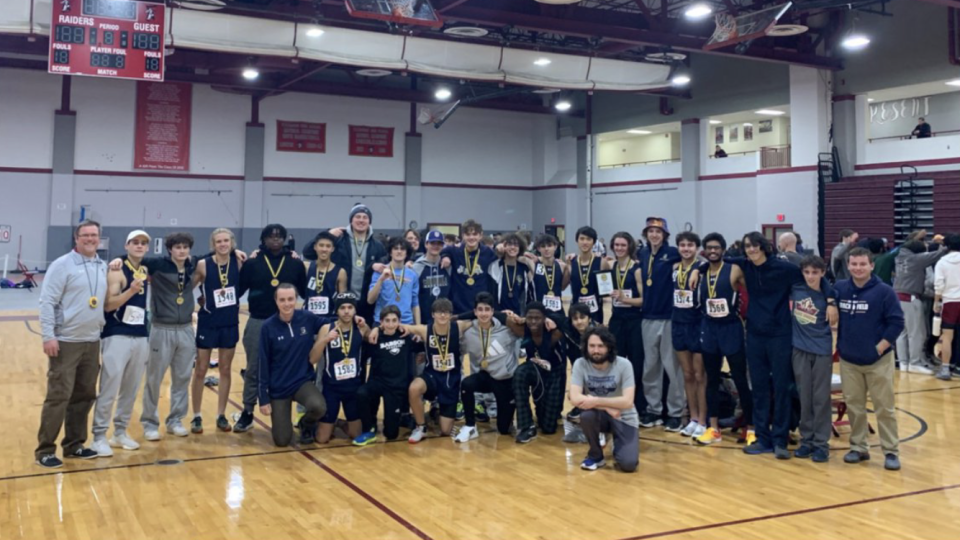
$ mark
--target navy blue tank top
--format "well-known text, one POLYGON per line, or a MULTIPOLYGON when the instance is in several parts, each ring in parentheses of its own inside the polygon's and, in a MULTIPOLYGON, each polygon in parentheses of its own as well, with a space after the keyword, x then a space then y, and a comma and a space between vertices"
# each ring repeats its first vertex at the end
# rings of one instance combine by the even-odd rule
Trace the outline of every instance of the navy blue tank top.
MULTIPOLYGON (((639 264, 636 261, 632 261, 625 273, 621 273, 619 264, 615 262, 612 274, 615 288, 627 292, 630 298, 636 298, 640 297, 635 274, 639 264)), ((617 301, 613 299, 612 318, 619 319, 642 319, 642 307, 623 305, 618 305, 617 301)))
POLYGON ((317 261, 312 261, 307 272, 307 297, 303 307, 316 315, 327 316, 333 313, 333 299, 337 292, 337 279, 340 267, 331 262, 329 270, 318 272, 317 261))
POLYGON ((501 269, 501 275, 499 297, 499 306, 500 310, 510 310, 519 315, 522 315, 525 308, 527 289, 527 281, 526 277, 529 270, 527 266, 519 261, 512 267, 505 264, 501 259, 496 264, 500 265, 501 269), (510 281, 512 281, 512 291, 510 285, 510 281))
POLYGON ((732 265, 728 263, 723 263, 717 276, 711 273, 708 265, 704 265, 700 278, 699 293, 702 314, 705 320, 712 323, 740 322, 739 315, 739 295, 730 283, 731 279, 732 265))
POLYGON ((559 262, 555 260, 551 266, 546 266, 540 262, 536 263, 533 279, 533 283, 535 300, 545 304, 544 297, 548 295, 556 297, 555 306, 546 306, 548 310, 559 313, 563 312, 562 302, 560 301, 562 290, 563 273, 559 262))
POLYGON ((580 263, 578 256, 571 263, 570 276, 570 285, 572 292, 572 303, 584 302, 591 306, 591 318, 600 323, 603 323, 603 300, 599 295, 596 275, 601 269, 602 260, 594 256, 589 267, 580 263))
POLYGON ((204 299, 204 304, 198 313, 198 327, 211 328, 221 328, 239 325, 239 282, 240 268, 235 256, 231 253, 226 265, 218 265, 213 255, 205 258, 206 275, 204 280, 201 284, 201 293, 204 299))
POLYGON ((323 374, 323 384, 348 390, 359 388, 362 383, 361 349, 363 340, 360 331, 353 323, 348 331, 342 331, 338 338, 328 343, 325 352, 326 365, 323 374), (349 348, 344 353, 344 343, 349 343, 349 348))
POLYGON ((430 371, 442 377, 448 377, 447 383, 449 387, 461 378, 462 372, 462 362, 459 330, 456 323, 450 323, 449 336, 435 334, 432 324, 427 326, 426 360, 425 371, 430 371), (447 358, 441 357, 441 349, 447 353, 447 358))
POLYGON ((681 261, 672 272, 672 279, 674 291, 674 304, 671 321, 681 323, 699 323, 701 315, 699 303, 699 296, 696 291, 691 289, 690 284, 690 277, 693 272, 698 266, 695 261, 689 268, 681 282, 680 269, 683 263, 681 261), (682 305, 687 307, 679 307, 682 305))
MULTIPOLYGON (((139 293, 134 295, 123 305, 115 311, 105 313, 105 324, 101 333, 101 339, 116 335, 123 335, 137 337, 148 337, 148 330, 146 324, 146 313, 148 284, 145 280, 143 288, 139 293), (126 323, 125 320, 136 323, 134 324, 126 323), (129 307, 130 314, 127 313, 129 307)), ((123 256, 123 265, 121 269, 127 282, 127 286, 124 291, 128 290, 130 286, 136 278, 127 257, 123 256)), ((141 265, 142 278, 146 279, 147 268, 141 265)))

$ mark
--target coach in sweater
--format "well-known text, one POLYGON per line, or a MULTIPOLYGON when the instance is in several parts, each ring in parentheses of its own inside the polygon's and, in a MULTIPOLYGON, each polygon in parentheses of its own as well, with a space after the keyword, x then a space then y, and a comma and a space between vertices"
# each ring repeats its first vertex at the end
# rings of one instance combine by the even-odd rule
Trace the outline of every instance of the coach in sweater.
POLYGON ((885 469, 900 470, 898 434, 893 383, 894 370, 893 345, 904 327, 904 318, 900 303, 892 288, 871 274, 874 266, 869 251, 864 248, 853 248, 847 258, 851 279, 838 281, 834 292, 840 311, 837 346, 840 359, 840 370, 843 392, 851 422, 850 451, 844 458, 845 463, 857 463, 870 459, 866 410, 866 399, 869 392, 877 416, 882 449, 885 456, 885 469))

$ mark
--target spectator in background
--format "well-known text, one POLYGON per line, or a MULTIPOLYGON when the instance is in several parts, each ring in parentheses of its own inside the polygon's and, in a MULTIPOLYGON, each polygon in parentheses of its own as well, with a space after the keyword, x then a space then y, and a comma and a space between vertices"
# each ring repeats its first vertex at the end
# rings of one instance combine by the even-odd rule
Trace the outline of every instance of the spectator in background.
POLYGON ((287 238, 286 244, 286 248, 291 251, 295 251, 295 244, 296 246, 294 235, 290 233, 287 238))
POLYGON ((787 232, 782 234, 781 234, 778 240, 778 258, 794 264, 799 267, 803 256, 797 252, 797 236, 792 232, 787 232))
POLYGON ((459 240, 456 235, 450 234, 445 234, 443 238, 444 244, 445 247, 454 246, 458 244, 459 240))
POLYGON ((848 250, 854 247, 859 237, 858 233, 850 229, 841 229, 840 234, 841 242, 835 247, 831 253, 830 268, 834 276, 834 280, 837 281, 850 278, 845 255, 848 250))
POLYGON ((874 259, 874 274, 882 281, 888 285, 893 286, 892 278, 895 266, 895 258, 899 249, 888 250, 888 240, 885 238, 881 238, 880 241, 883 245, 883 252, 874 259))
POLYGON ((931 125, 926 122, 924 117, 920 117, 919 122, 911 134, 914 138, 915 137, 919 139, 924 138, 930 138, 932 135, 932 129, 931 125))
POLYGON ((598 257, 602 257, 606 256, 607 250, 605 243, 605 238, 600 238, 594 245, 592 252, 598 257))
POLYGON ((793 233, 795 236, 797 245, 796 250, 799 254, 804 255, 810 255, 814 254, 813 250, 809 250, 809 254, 805 246, 803 245, 803 241, 801 236, 799 232, 794 231, 793 233))
POLYGON ((934 285, 935 295, 934 312, 940 315, 942 319, 942 343, 941 354, 942 364, 937 375, 938 379, 948 381, 952 379, 951 366, 954 332, 960 325, 960 235, 952 234, 946 237, 945 242, 948 252, 936 265, 934 285))
POLYGON ((410 260, 414 260, 421 254, 425 253, 425 247, 422 245, 420 233, 414 229, 408 229, 404 234, 403 238, 408 242, 411 248, 411 255, 410 260))
POLYGON ((717 158, 725 158, 729 156, 727 154, 718 144, 715 148, 715 152, 714 157, 717 158))
POLYGON ((914 239, 907 242, 901 246, 895 260, 896 270, 896 279, 894 283, 894 289, 899 300, 905 321, 905 329, 896 342, 897 354, 901 371, 930 375, 934 373, 932 366, 928 364, 924 356, 924 347, 929 331, 923 305, 924 288, 927 268, 937 263, 946 252, 942 250, 935 252, 928 252, 923 241, 914 239))

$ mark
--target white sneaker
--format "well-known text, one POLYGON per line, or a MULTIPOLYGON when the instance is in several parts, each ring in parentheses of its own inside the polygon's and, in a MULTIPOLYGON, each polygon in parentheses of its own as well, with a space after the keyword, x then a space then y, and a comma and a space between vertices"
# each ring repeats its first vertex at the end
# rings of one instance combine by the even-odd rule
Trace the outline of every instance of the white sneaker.
POLYGON ((145 440, 154 442, 162 439, 161 435, 157 429, 146 429, 144 436, 145 440))
POLYGON ((924 365, 917 363, 913 364, 909 364, 906 371, 910 373, 928 375, 933 375, 935 374, 934 370, 924 365))
POLYGON ((691 437, 696 438, 698 438, 702 436, 706 431, 706 426, 698 424, 697 427, 695 431, 691 437))
POLYGON ((115 433, 113 437, 110 438, 109 445, 114 448, 121 448, 125 450, 138 450, 141 445, 131 438, 125 433, 115 433))
POLYGON ((113 452, 110 446, 104 438, 99 438, 94 440, 90 448, 97 453, 97 457, 113 457, 113 452))
POLYGON ((425 434, 425 426, 416 426, 411 433, 408 439, 408 443, 412 444, 416 444, 420 442, 424 438, 425 434))
POLYGON ((606 445, 606 434, 602 432, 601 432, 599 436, 599 443, 601 447, 605 447, 606 445))
POLYGON ((699 424, 696 420, 692 420, 681 430, 680 434, 685 437, 689 437, 693 436, 699 426, 699 424))
POLYGON ((189 432, 179 421, 171 426, 167 426, 167 432, 172 434, 178 437, 185 437, 189 435, 189 432))
POLYGON ((463 426, 458 432, 454 439, 455 442, 463 443, 468 441, 472 439, 476 439, 480 436, 477 429, 475 426, 463 426))

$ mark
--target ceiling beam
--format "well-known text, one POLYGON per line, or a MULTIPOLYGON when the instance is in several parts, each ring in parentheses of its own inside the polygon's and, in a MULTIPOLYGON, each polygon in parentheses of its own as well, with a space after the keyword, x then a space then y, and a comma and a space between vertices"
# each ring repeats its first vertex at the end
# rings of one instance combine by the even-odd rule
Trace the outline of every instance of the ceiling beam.
POLYGON ((960 9, 960 0, 921 0, 926 2, 940 5, 957 9, 960 9))
POLYGON ((446 3, 440 7, 436 8, 436 11, 441 14, 442 14, 460 5, 465 3, 470 0, 451 0, 446 3))

